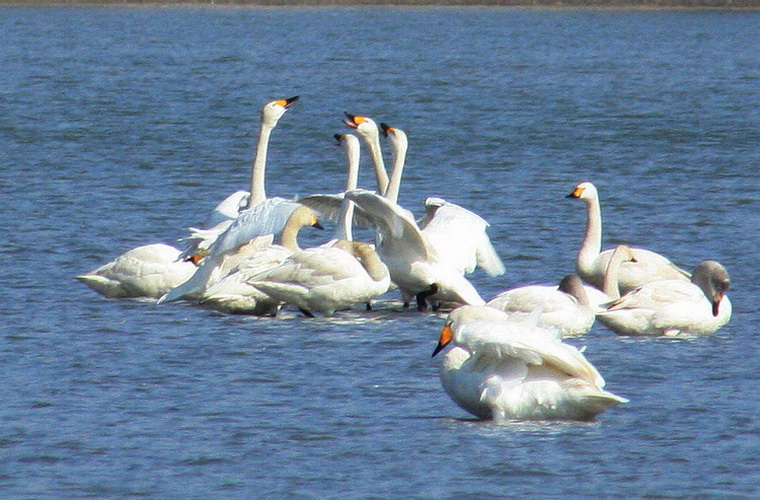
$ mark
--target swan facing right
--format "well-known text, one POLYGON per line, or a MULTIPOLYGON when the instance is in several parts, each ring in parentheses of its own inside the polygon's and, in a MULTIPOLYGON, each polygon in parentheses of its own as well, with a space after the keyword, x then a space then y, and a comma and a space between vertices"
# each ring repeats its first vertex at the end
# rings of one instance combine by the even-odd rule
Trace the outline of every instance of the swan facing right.
POLYGON ((441 332, 433 357, 451 343, 455 345, 444 357, 440 372, 440 379, 444 389, 457 405, 481 419, 548 420, 589 420, 606 410, 628 400, 604 390, 605 381, 596 369, 577 348, 560 341, 554 333, 527 323, 511 321, 506 313, 488 306, 463 306, 451 312, 441 332))

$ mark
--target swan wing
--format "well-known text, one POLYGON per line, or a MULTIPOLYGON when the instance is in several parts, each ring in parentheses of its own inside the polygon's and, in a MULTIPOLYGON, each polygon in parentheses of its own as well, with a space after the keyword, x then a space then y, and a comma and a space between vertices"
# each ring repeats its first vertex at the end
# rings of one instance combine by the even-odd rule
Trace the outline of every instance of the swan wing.
POLYGON ((362 190, 353 190, 346 193, 347 197, 357 205, 366 215, 379 232, 384 244, 403 245, 405 251, 418 255, 422 259, 426 260, 435 255, 431 251, 410 212, 385 198, 370 191, 362 190))
MULTIPOLYGON (((316 212, 320 219, 336 222, 340 215, 344 198, 344 192, 337 194, 314 194, 300 198, 298 202, 310 208, 316 212)), ((368 227, 374 226, 371 219, 360 208, 356 207, 353 216, 353 222, 359 226, 368 227)))
POLYGON ((601 387, 606 383, 594 366, 588 362, 581 352, 575 347, 560 341, 552 333, 540 328, 524 324, 498 321, 474 320, 462 325, 460 333, 466 347, 476 356, 488 359, 511 357, 521 359, 527 364, 551 366, 569 375, 581 378, 601 387))

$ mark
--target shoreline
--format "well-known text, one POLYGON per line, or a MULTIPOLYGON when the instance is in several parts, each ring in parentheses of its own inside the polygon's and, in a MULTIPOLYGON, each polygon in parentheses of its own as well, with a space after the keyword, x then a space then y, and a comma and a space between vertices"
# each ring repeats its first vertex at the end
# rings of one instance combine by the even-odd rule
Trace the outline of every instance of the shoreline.
POLYGON ((506 7, 564 9, 587 9, 688 10, 760 10, 760 0, 149 0, 145 1, 135 0, 0 0, 0 6, 17 7, 127 7, 131 8, 150 7, 168 7, 249 8, 264 7, 506 7))

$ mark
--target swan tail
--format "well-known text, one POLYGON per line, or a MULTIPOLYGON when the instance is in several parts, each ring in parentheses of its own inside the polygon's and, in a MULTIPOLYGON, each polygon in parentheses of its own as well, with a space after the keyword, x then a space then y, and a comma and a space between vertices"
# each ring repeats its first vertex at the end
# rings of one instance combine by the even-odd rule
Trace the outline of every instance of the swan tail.
POLYGON ((103 276, 95 274, 84 274, 74 277, 79 281, 98 293, 107 297, 124 297, 125 295, 120 283, 103 276))

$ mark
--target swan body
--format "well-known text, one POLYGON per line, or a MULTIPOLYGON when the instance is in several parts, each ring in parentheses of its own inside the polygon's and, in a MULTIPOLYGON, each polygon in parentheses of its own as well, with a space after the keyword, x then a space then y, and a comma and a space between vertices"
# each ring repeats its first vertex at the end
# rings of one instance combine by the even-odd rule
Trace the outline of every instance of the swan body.
POLYGON ((219 270, 224 261, 252 240, 260 236, 282 234, 284 238, 295 239, 300 228, 306 226, 311 226, 321 228, 314 213, 305 206, 278 198, 271 198, 241 213, 217 239, 211 247, 193 276, 185 282, 171 290, 159 299, 158 304, 179 300, 185 298, 196 299, 202 297, 207 288, 222 276, 219 270))
POLYGON ((372 221, 377 231, 377 252, 388 268, 393 282, 408 296, 418 296, 418 308, 424 308, 426 299, 474 305, 486 304, 471 283, 456 270, 438 261, 435 252, 430 246, 414 220, 406 210, 377 194, 363 190, 354 190, 346 193, 346 198, 356 203, 372 221))
POLYGON ((390 276, 386 267, 371 247, 365 243, 340 240, 329 246, 324 246, 302 250, 291 255, 280 265, 249 279, 251 285, 283 304, 293 304, 309 316, 319 312, 330 317, 336 310, 346 309, 357 303, 366 303, 388 291, 390 284, 390 276))
POLYGON ((193 275, 196 269, 192 263, 178 260, 181 252, 177 248, 160 243, 140 246, 130 250, 121 255, 114 260, 90 272, 76 277, 80 281, 97 292, 107 297, 118 298, 158 298, 193 275))
MULTIPOLYGON (((613 250, 601 251, 602 219, 598 192, 595 186, 589 182, 583 182, 577 186, 568 197, 580 199, 586 203, 587 209, 587 222, 586 233, 576 259, 576 272, 584 281, 600 289, 603 287, 604 276, 613 250)), ((619 269, 619 285, 620 293, 624 293, 649 282, 667 279, 679 280, 685 282, 689 281, 689 273, 679 268, 668 259, 660 254, 648 250, 637 248, 631 248, 635 257, 635 262, 625 262, 619 269)))
POLYGON ((592 308, 580 278, 576 275, 567 275, 561 282, 559 286, 532 285, 515 288, 502 292, 489 301, 486 305, 505 311, 512 317, 529 317, 534 314, 538 314, 538 326, 548 329, 556 329, 562 337, 569 337, 582 335, 588 332, 594 324, 595 314, 592 308))
POLYGON ((608 305, 606 311, 599 313, 597 317, 605 326, 622 335, 643 336, 695 336, 711 334, 723 326, 730 320, 732 313, 731 301, 726 295, 730 282, 727 272, 723 266, 715 261, 702 261, 695 269, 690 283, 677 280, 664 280, 646 284, 622 296, 608 305))
POLYGON ((605 381, 592 364, 575 347, 562 343, 551 332, 530 324, 511 321, 506 313, 490 307, 463 306, 451 312, 441 332, 439 342, 434 352, 434 356, 450 343, 455 345, 444 357, 440 372, 440 379, 445 391, 460 407, 481 419, 554 420, 589 420, 602 412, 628 400, 604 390, 605 381))

